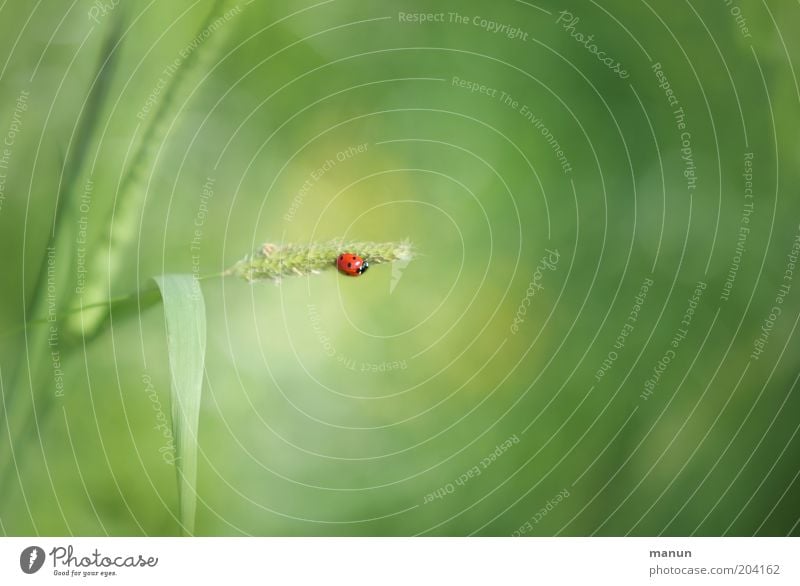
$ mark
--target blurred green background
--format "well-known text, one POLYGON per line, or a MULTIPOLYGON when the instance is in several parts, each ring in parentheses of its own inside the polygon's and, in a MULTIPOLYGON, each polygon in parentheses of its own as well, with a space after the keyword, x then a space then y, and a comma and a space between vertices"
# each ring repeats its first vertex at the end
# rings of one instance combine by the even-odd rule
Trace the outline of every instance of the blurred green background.
POLYGON ((163 314, 158 307, 117 315, 96 335, 34 345, 37 323, 21 330, 37 294, 48 295, 39 276, 58 206, 78 201, 91 179, 84 224, 66 220, 54 291, 69 308, 132 292, 162 272, 216 274, 265 242, 317 242, 337 237, 383 241, 411 240, 420 254, 407 266, 378 266, 357 280, 330 272, 273 285, 215 278, 202 281, 208 319, 208 347, 200 429, 197 535, 800 535, 798 340, 800 274, 785 273, 799 228, 798 151, 800 6, 793 2, 575 3, 567 16, 555 2, 190 2, 37 4, 14 0, 0 7, 0 135, 7 139, 0 216, 4 269, 0 274, 0 370, 4 403, 0 444, 0 530, 9 535, 172 535, 177 533, 175 473, 159 422, 169 418, 169 379, 163 314), (79 232, 86 228, 86 254, 112 271, 88 270, 88 291, 77 295, 79 232), (106 241, 112 231, 131 234, 131 245, 109 259, 106 241), (130 211, 117 206, 129 173, 134 176, 130 211), (700 281, 707 284, 687 327, 682 322, 700 281), (648 394, 644 387, 670 349, 675 353, 648 394), (634 322, 629 317, 645 280, 653 280, 634 322), (595 52, 620 62, 629 75, 620 78, 595 52), (678 104, 670 104, 655 64, 659 62, 678 104), (58 351, 64 392, 58 390, 51 352, 58 351), (405 14, 440 14, 436 21, 408 22, 405 14), (558 251, 558 262, 542 269, 548 250, 558 251), (686 129, 678 129, 674 110, 684 108, 686 129), (781 314, 764 327, 774 305, 781 314), (759 335, 767 343, 752 357, 759 335))

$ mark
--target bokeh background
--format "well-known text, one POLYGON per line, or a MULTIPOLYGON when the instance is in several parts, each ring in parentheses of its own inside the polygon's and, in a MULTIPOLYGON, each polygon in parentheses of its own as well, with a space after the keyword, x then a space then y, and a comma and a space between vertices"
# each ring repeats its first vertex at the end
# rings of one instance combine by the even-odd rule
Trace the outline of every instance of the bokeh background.
POLYGON ((339 237, 381 241, 412 240, 419 254, 409 265, 379 266, 355 280, 334 273, 255 284, 220 277, 203 280, 209 333, 200 428, 197 535, 800 535, 799 341, 800 275, 791 255, 800 232, 798 176, 800 5, 791 1, 577 2, 567 8, 550 1, 254 2, 9 2, 0 4, 0 162, 1 328, 0 531, 9 535, 178 535, 175 472, 161 423, 169 421, 169 374, 163 313, 159 306, 117 313, 90 332, 91 313, 66 315, 54 346, 41 333, 49 299, 73 308, 132 293, 163 272, 215 275, 266 241, 307 243, 339 237), (55 225, 62 239, 52 256, 46 250, 55 225), (625 70, 624 77, 600 61, 600 52, 625 70), (420 13, 442 15, 425 22, 407 22, 420 13), (110 255, 108 242, 116 237, 124 246, 110 255))

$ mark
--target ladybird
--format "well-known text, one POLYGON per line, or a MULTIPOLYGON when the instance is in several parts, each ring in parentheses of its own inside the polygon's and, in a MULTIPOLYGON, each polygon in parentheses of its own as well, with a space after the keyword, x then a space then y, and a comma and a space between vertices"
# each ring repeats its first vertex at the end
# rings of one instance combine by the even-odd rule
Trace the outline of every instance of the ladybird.
POLYGON ((339 271, 350 276, 359 276, 368 269, 369 265, 368 262, 359 256, 351 253, 341 253, 337 259, 336 263, 339 271))

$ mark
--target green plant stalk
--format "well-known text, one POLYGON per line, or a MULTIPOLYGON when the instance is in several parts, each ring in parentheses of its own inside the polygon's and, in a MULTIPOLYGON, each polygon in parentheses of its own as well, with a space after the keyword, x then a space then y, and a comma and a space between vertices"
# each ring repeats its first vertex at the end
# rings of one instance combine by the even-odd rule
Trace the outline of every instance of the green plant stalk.
MULTIPOLYGON (((96 75, 78 124, 73 155, 66 161, 53 222, 53 228, 46 247, 54 249, 52 271, 48 263, 50 256, 44 255, 25 317, 27 323, 35 316, 45 315, 49 306, 55 309, 56 319, 63 308, 71 304, 74 291, 74 272, 75 232, 80 211, 80 203, 75 193, 88 156, 90 143, 101 119, 99 115, 108 94, 119 52, 114 50, 121 38, 122 22, 117 17, 103 42, 96 75), (50 278, 54 284, 52 297, 45 296, 50 278)), ((60 350, 62 360, 69 349, 63 338, 55 347, 50 346, 52 328, 39 328, 31 331, 25 345, 25 363, 19 362, 12 373, 7 386, 9 390, 0 406, 0 419, 5 418, 10 428, 15 449, 29 445, 19 439, 30 437, 37 420, 45 419, 54 398, 41 392, 53 377, 52 364, 48 364, 53 349, 60 350), (30 391, 30 401, 25 401, 20 395, 22 386, 30 391), (36 392, 41 400, 39 411, 35 412, 36 392), (27 384, 23 384, 23 373, 27 374, 27 384)), ((4 500, 11 479, 10 468, 12 464, 10 444, 8 451, 0 452, 0 503, 4 500)), ((51 324, 61 334, 61 324, 56 321, 51 324)))
MULTIPOLYGON (((117 319, 123 319, 130 315, 138 315, 143 310, 147 309, 161 301, 161 296, 157 286, 153 285, 146 285, 142 288, 127 295, 122 295, 99 302, 85 304, 60 311, 58 314, 70 316, 98 308, 104 308, 117 319)), ((33 326, 42 326, 50 323, 46 317, 39 317, 10 330, 6 330, 0 335, 5 336, 14 335, 26 329, 33 329, 33 326)), ((224 273, 201 275, 195 279, 201 281, 222 277, 224 273)), ((86 345, 90 343, 90 338, 84 338, 86 345)), ((63 325, 62 321, 59 326, 63 325)))
MULTIPOLYGON (((358 254, 373 265, 397 261, 408 261, 415 255, 409 241, 375 243, 377 242, 345 241, 340 239, 324 243, 294 244, 277 245, 268 242, 223 273, 206 275, 188 281, 196 281, 227 276, 237 276, 250 282, 268 280, 279 282, 284 276, 300 276, 317 274, 336 268, 336 259, 343 251, 358 254)), ((101 307, 118 319, 135 314, 162 301, 167 311, 167 301, 163 300, 165 278, 174 282, 182 275, 171 275, 156 280, 160 287, 154 287, 150 284, 131 294, 63 310, 58 314, 76 317, 80 320, 91 311, 101 307)), ((182 531, 186 534, 193 535, 195 499, 196 456, 191 456, 176 466, 179 486, 179 503, 182 531)), ((189 453, 192 445, 196 448, 197 426, 196 409, 173 401, 173 425, 181 447, 180 451, 189 453)), ((41 317, 26 323, 25 328, 31 330, 31 335, 45 347, 50 326, 63 327, 63 319, 53 323, 41 317)), ((19 446, 19 437, 27 437, 33 432, 31 428, 51 410, 53 400, 45 401, 36 418, 26 420, 25 434, 15 433, 10 446, 19 446)), ((44 381, 52 374, 51 369, 43 367, 29 372, 33 378, 30 389, 44 388, 44 381)), ((186 342, 176 346, 173 334, 167 336, 170 347, 170 366, 174 368, 175 358, 186 348, 186 342)), ((178 392, 183 386, 183 378, 172 373, 172 399, 177 393, 184 397, 191 397, 192 393, 178 392)), ((0 496, 4 495, 12 479, 9 468, 12 462, 10 453, 0 488, 0 496)), ((172 322, 168 329, 174 332, 181 329, 174 317, 175 312, 182 309, 173 299, 170 312, 172 322)), ((88 344, 93 337, 83 337, 82 344, 88 344)), ((197 318, 180 322, 193 323, 201 321, 197 318)), ((199 379, 193 386, 200 388, 203 379, 199 379)), ((195 401, 199 402, 200 393, 198 389, 195 401)), ((203 333, 201 347, 206 347, 203 333)), ((201 367, 192 370, 203 372, 201 367)), ((65 347, 64 354, 70 349, 65 347)), ((197 356, 205 353, 198 351, 197 356)))
MULTIPOLYGON (((155 112, 140 141, 131 163, 123 179, 113 207, 109 229, 93 248, 93 253, 87 260, 87 277, 84 296, 90 302, 107 298, 110 284, 116 280, 121 273, 129 269, 126 259, 137 238, 139 221, 146 198, 146 170, 151 167, 158 150, 156 146, 161 145, 176 116, 179 103, 178 98, 200 74, 204 74, 233 27, 233 23, 226 23, 216 30, 180 65, 161 94, 155 112)), ((102 328, 108 318, 108 311, 102 308, 86 314, 82 323, 75 320, 70 321, 70 330, 89 336, 102 328)), ((216 0, 198 29, 198 37, 219 17, 230 0, 216 0)))
MULTIPOLYGON (((376 243, 372 242, 334 240, 326 243, 294 244, 277 245, 268 243, 261 246, 258 251, 242 259, 224 272, 199 276, 195 280, 202 281, 227 276, 236 276, 250 282, 268 280, 278 281, 286 276, 301 276, 319 273, 336 268, 335 258, 343 252, 351 252, 363 257, 373 265, 390 262, 411 260, 415 254, 413 247, 409 241, 376 243)), ((157 287, 149 283, 142 288, 129 294, 62 310, 59 315, 74 315, 100 308, 120 319, 137 314, 160 302, 161 296, 157 287)), ((20 327, 19 330, 48 324, 47 317, 39 317, 20 327)), ((2 334, 9 335, 15 331, 2 334)))
POLYGON ((410 242, 370 242, 333 240, 325 243, 293 244, 279 244, 266 243, 254 253, 245 257, 229 269, 224 274, 237 276, 250 282, 269 280, 277 282, 288 276, 305 276, 336 268, 336 259, 342 253, 347 252, 359 255, 372 265, 390 262, 411 260, 414 254, 410 242))

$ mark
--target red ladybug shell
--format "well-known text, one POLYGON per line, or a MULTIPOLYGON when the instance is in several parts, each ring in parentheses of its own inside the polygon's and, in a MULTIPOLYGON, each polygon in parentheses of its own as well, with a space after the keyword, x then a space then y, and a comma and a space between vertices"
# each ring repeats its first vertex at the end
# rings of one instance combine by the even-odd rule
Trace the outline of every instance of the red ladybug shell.
POLYGON ((350 276, 359 276, 368 269, 369 263, 359 256, 351 253, 341 253, 337 259, 336 263, 339 271, 350 276))

